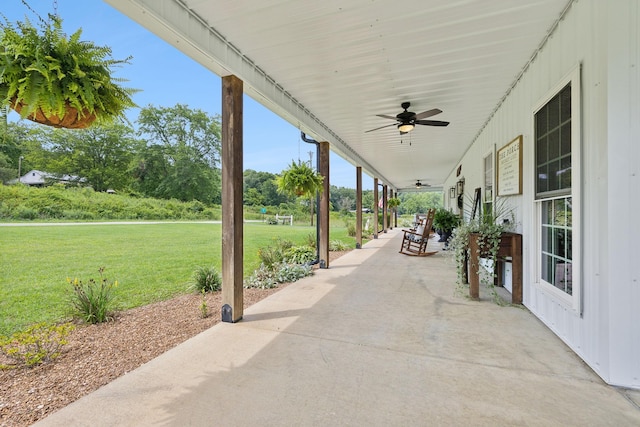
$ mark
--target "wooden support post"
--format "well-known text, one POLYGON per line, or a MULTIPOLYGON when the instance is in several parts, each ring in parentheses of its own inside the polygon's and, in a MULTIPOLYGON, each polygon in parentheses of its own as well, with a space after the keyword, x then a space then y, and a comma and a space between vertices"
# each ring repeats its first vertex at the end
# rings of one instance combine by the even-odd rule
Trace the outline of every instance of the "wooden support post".
POLYGON ((358 166, 356 169, 356 249, 360 249, 362 246, 362 167, 358 166))
POLYGON ((373 238, 376 239, 378 238, 378 232, 379 228, 378 221, 378 214, 379 210, 378 203, 378 178, 374 178, 373 191, 374 204, 374 208, 373 233, 373 238))
POLYGON ((387 233, 388 228, 389 224, 388 223, 388 219, 387 215, 388 211, 387 201, 388 187, 386 183, 383 187, 383 194, 382 198, 383 202, 383 209, 382 207, 383 215, 383 233, 387 233))
POLYGON ((236 322, 242 319, 243 315, 243 165, 243 81, 233 75, 222 77, 222 84, 222 205, 222 322, 236 322))
POLYGON ((323 184, 323 190, 320 195, 319 210, 319 225, 318 223, 320 237, 319 246, 319 258, 320 268, 329 268, 329 213, 330 193, 329 170, 330 146, 328 142, 319 142, 319 156, 318 161, 319 173, 324 177, 323 184))
MULTIPOLYGON (((397 209, 394 205, 394 207, 390 207, 390 219, 389 228, 392 229, 393 229, 394 225, 394 221, 396 210, 397 209)), ((392 200, 394 197, 394 190, 391 188, 389 191, 389 196, 392 200)))

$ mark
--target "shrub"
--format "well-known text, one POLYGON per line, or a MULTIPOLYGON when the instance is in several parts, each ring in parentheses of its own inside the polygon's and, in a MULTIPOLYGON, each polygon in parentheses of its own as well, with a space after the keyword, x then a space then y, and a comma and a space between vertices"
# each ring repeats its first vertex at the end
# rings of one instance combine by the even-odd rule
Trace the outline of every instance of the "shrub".
POLYGON ((198 267, 194 273, 192 279, 192 288, 198 292, 211 292, 220 291, 222 284, 222 277, 215 267, 211 266, 212 267, 198 267))
POLYGON ((275 277, 275 273, 273 269, 261 264, 259 268, 252 273, 253 274, 246 279, 245 278, 244 285, 245 288, 252 288, 269 289, 277 287, 278 284, 275 277))
POLYGON ((113 319, 111 311, 113 300, 113 288, 118 286, 118 281, 111 282, 103 276, 105 268, 101 266, 98 270, 101 279, 97 280, 90 278, 86 284, 76 278, 72 280, 67 278, 68 283, 72 285, 72 292, 71 303, 74 316, 81 318, 85 322, 93 324, 100 323, 113 319))
POLYGON ((315 249, 316 247, 316 236, 314 235, 315 234, 309 233, 306 238, 307 240, 307 245, 315 249))
POLYGON ((262 248, 259 248, 258 255, 262 263, 268 268, 272 268, 276 264, 283 262, 285 257, 285 253, 289 248, 293 247, 293 242, 287 240, 277 239, 275 245, 262 248))
POLYGON ((45 323, 40 323, 30 327, 24 331, 16 332, 10 337, 0 337, 0 349, 3 354, 16 363, 12 366, 0 365, 0 368, 4 368, 19 367, 23 366, 30 367, 54 360, 60 355, 61 349, 67 342, 66 337, 75 327, 69 323, 58 325, 48 325, 45 323))
POLYGON ((280 268, 276 269, 276 281, 279 283, 287 283, 294 282, 302 278, 313 274, 311 265, 297 264, 281 264, 280 268))
POLYGON ((345 221, 346 229, 347 227, 347 232, 348 236, 353 237, 357 236, 356 235, 356 227, 354 223, 350 221, 345 221))
POLYGON ((245 280, 244 287, 247 288, 252 288, 269 289, 277 287, 281 283, 286 283, 293 282, 299 279, 307 276, 313 274, 312 267, 309 265, 303 265, 283 263, 279 263, 273 268, 268 268, 264 265, 261 265, 250 277, 245 280))
POLYGON ((15 219, 32 220, 37 218, 38 214, 36 210, 25 206, 20 206, 15 210, 14 217, 15 219))
POLYGON ((329 250, 332 251, 345 251, 349 249, 349 246, 345 243, 340 240, 331 240, 329 244, 329 250))
POLYGON ((294 246, 284 251, 284 258, 287 262, 295 264, 303 264, 313 262, 316 258, 316 253, 313 247, 307 246, 294 246))

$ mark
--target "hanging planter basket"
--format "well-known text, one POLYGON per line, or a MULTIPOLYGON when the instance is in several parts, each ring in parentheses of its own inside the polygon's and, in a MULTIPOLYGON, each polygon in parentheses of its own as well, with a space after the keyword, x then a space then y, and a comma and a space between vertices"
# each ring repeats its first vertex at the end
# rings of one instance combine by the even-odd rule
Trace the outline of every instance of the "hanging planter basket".
MULTIPOLYGON (((27 116, 25 118, 34 122, 58 128, 77 129, 84 129, 90 127, 92 123, 97 119, 96 115, 84 110, 82 114, 79 114, 78 110, 67 103, 65 107, 65 113, 61 118, 54 113, 47 115, 39 108, 33 113, 27 116)), ((14 101, 11 106, 19 115, 26 106, 21 102, 17 103, 14 101)))
POLYGON ((46 21, 38 16, 40 28, 34 27, 28 19, 13 24, 7 21, 0 23, 0 104, 12 108, 24 118, 39 123, 59 128, 79 129, 86 128, 97 122, 108 122, 118 119, 125 121, 124 111, 136 106, 131 97, 137 90, 121 87, 118 83, 124 80, 111 77, 111 67, 129 62, 131 58, 120 60, 111 59, 111 48, 98 46, 91 42, 81 40, 81 28, 68 37, 63 31, 61 18, 50 14, 46 21))

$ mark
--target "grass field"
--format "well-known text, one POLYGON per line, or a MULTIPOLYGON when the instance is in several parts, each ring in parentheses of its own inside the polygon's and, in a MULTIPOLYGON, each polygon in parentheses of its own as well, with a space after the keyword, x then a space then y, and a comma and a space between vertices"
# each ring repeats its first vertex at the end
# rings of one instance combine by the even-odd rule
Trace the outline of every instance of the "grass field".
MULTIPOLYGON (((221 225, 209 223, 161 223, 157 224, 77 225, 59 226, 53 225, 14 227, 0 227, 0 335, 6 335, 38 321, 56 322, 67 317, 70 286, 66 281, 67 277, 85 281, 91 278, 99 278, 98 269, 105 266, 105 277, 120 282, 116 291, 118 308, 126 309, 169 298, 189 291, 189 281, 196 267, 212 265, 221 269, 221 225)), ((287 239, 299 244, 306 244, 311 233, 315 238, 315 227, 271 225, 260 223, 246 223, 244 229, 244 276, 250 275, 259 265, 258 249, 273 244, 275 239, 287 239)), ((330 239, 343 241, 353 247, 354 239, 347 236, 346 229, 332 225, 330 239)))

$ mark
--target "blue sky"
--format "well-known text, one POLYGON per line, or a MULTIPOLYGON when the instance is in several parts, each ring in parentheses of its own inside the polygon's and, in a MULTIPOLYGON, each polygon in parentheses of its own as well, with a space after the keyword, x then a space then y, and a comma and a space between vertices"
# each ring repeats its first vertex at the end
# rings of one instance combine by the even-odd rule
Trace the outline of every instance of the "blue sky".
MULTIPOLYGON (((33 10, 45 19, 57 2, 57 13, 63 20, 63 26, 68 35, 82 27, 82 39, 92 41, 98 45, 111 47, 115 60, 133 56, 132 63, 116 70, 116 76, 127 79, 126 86, 142 90, 134 96, 134 101, 141 107, 149 105, 168 107, 179 103, 216 115, 221 113, 221 82, 220 78, 157 37, 101 0, 26 0, 33 10)), ((244 168, 279 173, 295 160, 309 161, 309 151, 315 151, 315 146, 301 141, 299 130, 245 95, 244 106, 244 168)), ((332 153, 330 159, 330 184, 355 189, 355 167, 332 153)), ((1 12, 12 22, 28 17, 35 25, 37 18, 20 0, 2 0, 1 12)), ((372 179, 363 175, 363 189, 373 189, 372 179)), ((132 122, 138 117, 137 108, 127 115, 132 122)), ((14 119, 18 118, 17 114, 11 113, 14 119)))

